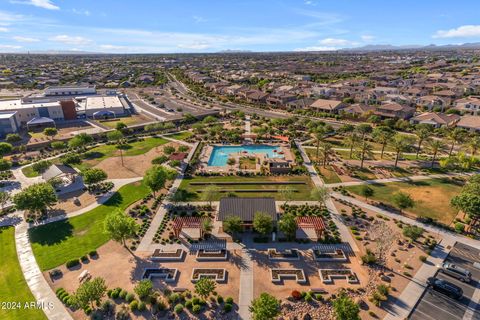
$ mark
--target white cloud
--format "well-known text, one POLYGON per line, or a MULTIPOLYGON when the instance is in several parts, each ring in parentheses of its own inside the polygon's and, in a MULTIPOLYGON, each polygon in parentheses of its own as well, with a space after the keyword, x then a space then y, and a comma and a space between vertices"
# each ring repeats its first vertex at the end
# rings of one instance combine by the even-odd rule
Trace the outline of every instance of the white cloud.
POLYGON ((446 30, 440 30, 436 32, 433 36, 433 38, 453 38, 474 37, 480 37, 480 25, 465 25, 457 28, 446 30))
POLYGON ((71 11, 76 14, 81 15, 90 16, 91 14, 89 10, 77 9, 73 8, 71 11))
POLYGON ((39 42, 40 40, 35 38, 19 36, 14 36, 13 39, 18 42, 25 42, 30 43, 35 42, 39 42))
POLYGON ((114 45, 106 44, 105 45, 101 45, 98 47, 104 50, 119 50, 127 48, 128 47, 118 45, 114 45))
POLYGON ((83 46, 90 44, 92 40, 79 36, 59 35, 58 35, 48 39, 51 41, 53 41, 62 43, 70 45, 83 46))
POLYGON ((193 19, 196 23, 200 23, 207 22, 208 20, 200 16, 195 15, 192 17, 193 19))
POLYGON ((21 46, 13 45, 0 45, 0 50, 5 49, 9 50, 14 49, 14 50, 23 48, 21 46))
POLYGON ((375 39, 375 37, 371 35, 361 35, 361 37, 362 41, 367 42, 369 42, 375 39))
POLYGON ((299 52, 310 51, 333 51, 338 50, 338 48, 329 46, 308 46, 310 47, 298 48, 297 48, 293 50, 299 52))
POLYGON ((4 27, 0 27, 0 32, 8 32, 9 30, 9 29, 4 27))
POLYGON ((317 3, 311 0, 304 0, 304 4, 307 5, 315 6, 316 4, 317 3))
POLYGON ((179 48, 185 49, 202 50, 210 48, 210 45, 207 43, 195 42, 197 43, 192 43, 180 44, 176 46, 179 48))
POLYGON ((51 10, 58 10, 61 8, 56 5, 50 0, 26 0, 24 1, 12 0, 11 3, 20 4, 30 5, 46 9, 51 10))
POLYGON ((4 11, 0 11, 0 26, 8 26, 12 24, 12 23, 19 22, 25 19, 25 17, 21 15, 8 12, 4 11))
POLYGON ((319 41, 320 44, 327 46, 332 46, 336 47, 341 46, 347 46, 352 45, 352 42, 349 41, 344 39, 330 38, 326 38, 324 39, 319 41))

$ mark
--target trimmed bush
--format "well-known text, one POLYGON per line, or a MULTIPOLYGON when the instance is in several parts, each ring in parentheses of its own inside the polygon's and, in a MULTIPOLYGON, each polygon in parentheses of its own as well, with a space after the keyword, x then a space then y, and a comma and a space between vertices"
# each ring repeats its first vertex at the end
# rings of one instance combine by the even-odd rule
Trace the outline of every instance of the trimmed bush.
POLYGON ((427 261, 427 257, 422 255, 423 256, 419 256, 419 260, 425 263, 427 261))
POLYGON ((136 300, 132 300, 134 301, 131 301, 129 305, 131 310, 134 311, 138 310, 138 301, 136 300))
POLYGON ((170 294, 168 298, 170 302, 175 303, 173 302, 177 302, 180 298, 180 295, 177 293, 174 293, 170 294))
POLYGON ((224 302, 224 300, 222 296, 220 294, 217 298, 217 302, 220 304, 224 302))
POLYGON ((176 306, 175 304, 174 311, 174 312, 178 314, 182 312, 183 312, 183 310, 184 306, 181 304, 177 304, 176 306))
POLYGON ((191 309, 193 306, 193 304, 191 300, 187 300, 185 303, 185 307, 189 309, 191 309))
POLYGON ((98 254, 96 250, 92 250, 94 251, 90 251, 88 255, 91 257, 89 258, 93 258, 98 256, 98 254))
POLYGON ((201 306, 199 305, 194 305, 192 309, 192 312, 196 314, 200 313, 201 309, 201 306))
POLYGON ((227 297, 225 300, 225 302, 229 304, 233 304, 233 298, 231 297, 227 297))
POLYGON ((138 306, 138 310, 141 311, 142 311, 146 310, 146 306, 145 302, 139 302, 138 306))
POLYGON ((80 263, 79 259, 74 259, 67 261, 66 266, 68 268, 72 268, 79 265, 80 263))
POLYGON ((223 308, 224 311, 228 313, 229 312, 233 309, 233 308, 232 304, 226 303, 223 308))
POLYGON ((134 301, 135 297, 135 295, 131 293, 129 293, 125 296, 125 300, 130 303, 130 302, 134 301))
POLYGON ((128 293, 127 291, 122 289, 119 294, 119 296, 121 299, 125 299, 125 297, 126 297, 128 293))

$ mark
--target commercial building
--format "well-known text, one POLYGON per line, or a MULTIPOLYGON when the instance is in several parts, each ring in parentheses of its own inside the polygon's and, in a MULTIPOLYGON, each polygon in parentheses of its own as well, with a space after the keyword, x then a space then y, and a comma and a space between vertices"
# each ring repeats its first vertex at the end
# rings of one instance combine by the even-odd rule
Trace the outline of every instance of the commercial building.
POLYGON ((15 117, 16 111, 12 111, 14 112, 0 112, 0 137, 4 138, 7 134, 12 133, 14 133, 18 131, 18 124, 15 117))
POLYGON ((77 115, 85 115, 86 117, 97 118, 108 118, 121 116, 126 113, 125 108, 118 96, 100 96, 88 97, 78 102, 77 107, 77 115))

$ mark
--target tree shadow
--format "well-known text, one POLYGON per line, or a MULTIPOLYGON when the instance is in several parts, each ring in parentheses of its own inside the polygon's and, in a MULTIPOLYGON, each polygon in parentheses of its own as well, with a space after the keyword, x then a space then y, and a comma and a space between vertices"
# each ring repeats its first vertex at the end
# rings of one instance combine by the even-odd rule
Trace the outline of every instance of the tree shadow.
POLYGON ((123 200, 123 196, 118 192, 116 192, 102 205, 109 206, 118 207, 122 204, 123 200))
POLYGON ((29 237, 31 242, 49 246, 60 243, 69 238, 73 235, 73 227, 68 219, 43 225, 29 229, 29 237))
POLYGON ((106 155, 105 154, 105 153, 97 151, 90 151, 83 154, 85 155, 85 159, 87 160, 100 158, 106 155))

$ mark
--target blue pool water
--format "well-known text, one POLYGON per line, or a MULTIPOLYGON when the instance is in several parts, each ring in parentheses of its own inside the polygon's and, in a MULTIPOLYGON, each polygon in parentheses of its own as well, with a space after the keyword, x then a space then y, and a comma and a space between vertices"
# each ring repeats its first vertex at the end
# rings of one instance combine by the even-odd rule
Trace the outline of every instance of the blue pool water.
POLYGON ((273 151, 276 150, 281 151, 279 147, 264 145, 246 145, 244 146, 214 146, 208 162, 208 166, 226 166, 230 154, 235 154, 246 151, 245 155, 252 154, 266 154, 270 158, 283 158, 283 155, 273 151))

